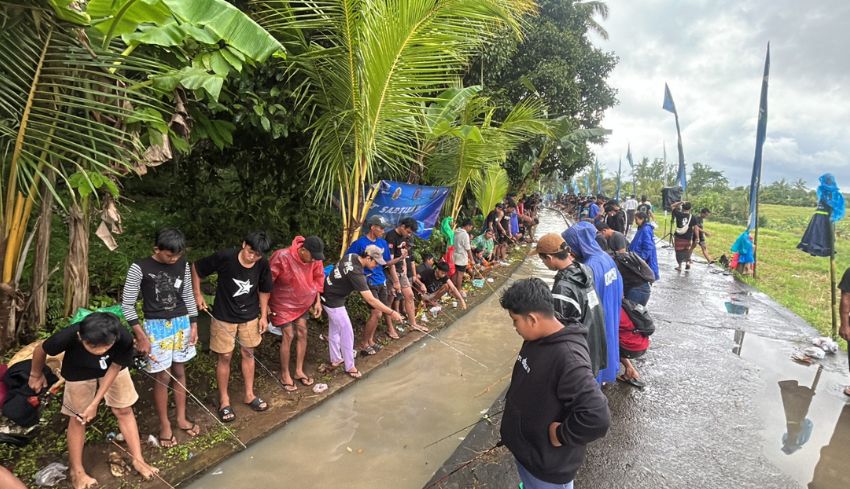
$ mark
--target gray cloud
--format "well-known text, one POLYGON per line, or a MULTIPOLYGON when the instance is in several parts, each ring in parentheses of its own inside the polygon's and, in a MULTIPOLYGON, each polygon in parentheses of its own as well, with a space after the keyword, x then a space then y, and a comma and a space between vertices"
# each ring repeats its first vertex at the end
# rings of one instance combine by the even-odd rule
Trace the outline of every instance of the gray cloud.
POLYGON ((764 152, 763 181, 804 178, 813 187, 819 174, 832 171, 840 183, 850 189, 850 58, 845 52, 850 46, 850 31, 845 24, 850 17, 850 2, 839 0, 804 2, 796 0, 643 0, 609 0, 610 16, 604 23, 611 39, 594 41, 601 48, 615 52, 622 60, 612 74, 611 82, 619 91, 620 104, 607 112, 603 125, 614 131, 606 145, 594 149, 610 172, 615 172, 619 156, 624 156, 630 142, 634 157, 661 157, 663 141, 667 147, 668 161, 676 160, 676 136, 673 115, 661 110, 664 82, 668 83, 680 114, 686 163, 702 162, 725 172, 733 184, 748 184, 754 155, 757 113, 766 44, 771 41, 771 62, 768 129, 764 152))

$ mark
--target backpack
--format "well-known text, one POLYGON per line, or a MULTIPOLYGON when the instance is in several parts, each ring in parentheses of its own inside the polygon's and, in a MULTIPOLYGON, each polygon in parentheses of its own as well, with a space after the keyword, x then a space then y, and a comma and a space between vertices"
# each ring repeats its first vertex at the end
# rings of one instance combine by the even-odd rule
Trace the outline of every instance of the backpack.
POLYGON ((624 298, 622 301, 622 306, 634 325, 634 331, 645 337, 649 337, 654 333, 655 329, 654 321, 645 306, 633 302, 624 298))
POLYGON ((630 273, 636 275, 646 282, 652 284, 655 280, 655 275, 653 271, 643 259, 633 251, 622 253, 614 253, 613 258, 622 275, 625 268, 625 274, 630 273))

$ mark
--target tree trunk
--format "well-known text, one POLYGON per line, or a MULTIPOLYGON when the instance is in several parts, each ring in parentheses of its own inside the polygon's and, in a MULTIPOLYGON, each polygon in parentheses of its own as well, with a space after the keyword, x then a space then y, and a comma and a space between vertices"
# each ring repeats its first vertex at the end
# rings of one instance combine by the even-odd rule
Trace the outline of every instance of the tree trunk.
MULTIPOLYGON (((36 247, 33 261, 31 302, 29 313, 30 324, 33 332, 38 331, 46 322, 48 278, 50 274, 49 256, 52 218, 53 214, 53 195, 44 184, 41 189, 42 201, 37 233, 36 247)), ((55 179, 51 173, 49 179, 51 186, 55 179)))
POLYGON ((87 307, 89 300, 89 284, 88 263, 89 241, 89 198, 83 198, 80 203, 74 203, 69 212, 69 248, 64 270, 64 297, 65 315, 70 317, 79 307, 87 307))
POLYGON ((4 352, 15 342, 16 336, 17 309, 16 308, 16 290, 10 283, 0 283, 0 355, 4 352))

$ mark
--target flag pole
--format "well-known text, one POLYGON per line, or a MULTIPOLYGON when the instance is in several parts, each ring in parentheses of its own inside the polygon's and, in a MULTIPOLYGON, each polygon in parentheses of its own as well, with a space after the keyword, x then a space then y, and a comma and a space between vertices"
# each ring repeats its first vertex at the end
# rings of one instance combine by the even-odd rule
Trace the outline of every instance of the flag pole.
POLYGON ((835 251, 835 225, 831 219, 832 210, 830 213, 831 237, 830 256, 830 269, 831 291, 831 310, 832 332, 831 336, 834 340, 838 340, 838 318, 837 305, 836 282, 835 251))
POLYGON ((758 260, 758 249, 759 227, 759 219, 758 217, 759 207, 758 190, 756 190, 755 214, 754 221, 755 228, 753 246, 753 279, 757 279, 757 271, 759 263, 758 260))

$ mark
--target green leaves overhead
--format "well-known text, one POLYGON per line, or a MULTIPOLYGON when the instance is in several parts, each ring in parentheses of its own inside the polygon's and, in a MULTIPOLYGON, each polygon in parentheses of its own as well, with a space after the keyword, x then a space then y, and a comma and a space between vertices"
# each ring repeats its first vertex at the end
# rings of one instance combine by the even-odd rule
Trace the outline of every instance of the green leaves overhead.
POLYGON ((497 203, 501 202, 507 194, 510 186, 510 180, 505 169, 499 166, 491 166, 485 170, 474 175, 471 182, 471 189, 479 208, 487 212, 493 209, 497 203))
POLYGON ((283 46, 243 12, 224 0, 90 0, 85 11, 92 19, 92 24, 105 35, 106 44, 114 37, 123 37, 127 44, 140 43, 167 46, 177 46, 189 39, 205 44, 214 45, 222 42, 255 62, 263 62, 276 52, 283 56, 283 46))

